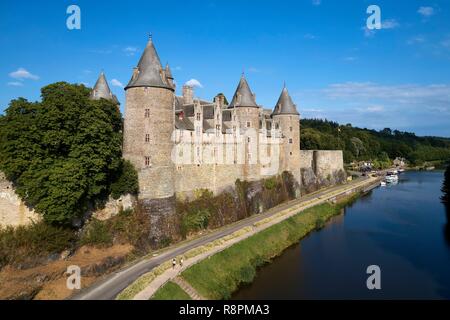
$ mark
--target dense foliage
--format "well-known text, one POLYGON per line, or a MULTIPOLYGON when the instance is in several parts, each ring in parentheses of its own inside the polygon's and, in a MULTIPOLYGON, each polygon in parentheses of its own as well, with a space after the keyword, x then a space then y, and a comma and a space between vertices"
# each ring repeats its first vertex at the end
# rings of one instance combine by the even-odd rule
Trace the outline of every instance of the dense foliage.
POLYGON ((444 176, 444 180, 442 188, 443 195, 442 198, 441 198, 444 203, 450 205, 450 164, 449 164, 446 169, 444 176))
POLYGON ((391 159, 398 157, 403 157, 415 165, 419 165, 426 161, 446 160, 450 158, 450 139, 437 137, 418 137, 414 133, 404 132, 387 128, 379 131, 354 127, 350 124, 344 125, 339 125, 338 123, 325 120, 311 119, 301 119, 301 148, 306 149, 343 150, 344 154, 344 161, 348 163, 354 160, 369 160, 386 161, 386 156, 391 159))
MULTIPOLYGON (((41 91, 42 102, 30 102, 22 98, 10 102, 4 116, 0 116, 0 168, 15 185, 17 192, 26 203, 32 206, 43 215, 45 221, 54 224, 67 225, 83 215, 89 207, 106 198, 111 193, 111 184, 119 178, 123 167, 129 176, 130 166, 122 163, 121 155, 122 135, 122 121, 120 112, 115 104, 103 99, 95 101, 89 99, 90 90, 82 85, 74 85, 62 82, 45 86, 41 91)), ((115 189, 118 192, 126 191, 121 181, 115 189)))

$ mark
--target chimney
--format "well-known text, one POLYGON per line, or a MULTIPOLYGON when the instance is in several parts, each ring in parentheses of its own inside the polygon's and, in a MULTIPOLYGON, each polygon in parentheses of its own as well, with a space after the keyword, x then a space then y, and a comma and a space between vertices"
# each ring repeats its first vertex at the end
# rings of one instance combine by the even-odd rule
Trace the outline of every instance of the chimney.
POLYGON ((193 87, 186 85, 184 85, 182 89, 183 100, 184 104, 192 104, 193 102, 193 87))

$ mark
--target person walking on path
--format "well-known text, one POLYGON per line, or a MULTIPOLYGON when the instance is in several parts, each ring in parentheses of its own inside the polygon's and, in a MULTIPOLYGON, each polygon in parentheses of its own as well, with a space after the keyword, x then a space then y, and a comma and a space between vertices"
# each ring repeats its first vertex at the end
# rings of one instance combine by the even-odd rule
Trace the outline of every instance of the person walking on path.
POLYGON ((174 258, 173 257, 172 262, 173 269, 175 269, 177 262, 176 264, 176 259, 174 258))
POLYGON ((183 267, 183 263, 184 261, 182 256, 180 259, 180 267, 183 267))

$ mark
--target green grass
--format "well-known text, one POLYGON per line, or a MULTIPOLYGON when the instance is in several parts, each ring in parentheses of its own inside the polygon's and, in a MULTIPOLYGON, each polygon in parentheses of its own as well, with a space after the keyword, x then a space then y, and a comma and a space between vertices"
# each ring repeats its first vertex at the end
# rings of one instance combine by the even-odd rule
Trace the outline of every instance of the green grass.
POLYGON ((273 258, 282 253, 285 249, 294 244, 318 227, 317 221, 321 221, 319 226, 333 216, 339 214, 344 206, 355 200, 357 195, 335 205, 327 203, 310 208, 284 221, 258 233, 202 261, 183 272, 182 277, 186 280, 203 296, 210 299, 229 299, 232 293, 238 289, 240 285, 252 282, 258 267, 269 262, 273 258))
POLYGON ((174 283, 170 281, 163 286, 159 289, 156 292, 152 297, 151 300, 191 300, 191 297, 180 287, 175 283, 174 283))

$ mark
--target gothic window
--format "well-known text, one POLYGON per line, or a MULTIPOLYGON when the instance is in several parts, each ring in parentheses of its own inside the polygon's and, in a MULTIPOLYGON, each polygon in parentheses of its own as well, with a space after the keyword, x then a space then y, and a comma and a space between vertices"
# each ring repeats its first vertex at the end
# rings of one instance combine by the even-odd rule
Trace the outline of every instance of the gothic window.
POLYGON ((145 118, 149 118, 150 116, 150 109, 145 109, 145 118))
POLYGON ((145 159, 145 166, 148 167, 150 166, 151 162, 150 163, 151 159, 149 156, 146 156, 145 159))

